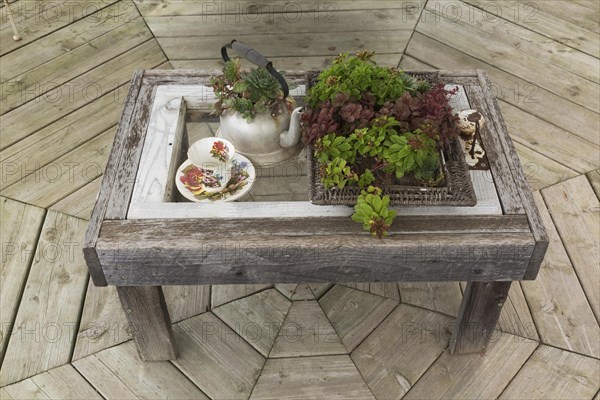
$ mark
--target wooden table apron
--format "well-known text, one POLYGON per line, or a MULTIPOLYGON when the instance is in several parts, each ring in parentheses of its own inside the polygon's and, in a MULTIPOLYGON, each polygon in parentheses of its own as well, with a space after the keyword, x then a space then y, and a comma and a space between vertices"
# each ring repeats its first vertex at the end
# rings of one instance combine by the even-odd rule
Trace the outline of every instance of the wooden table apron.
MULTIPOLYGON (((130 322, 135 326, 134 335, 141 357, 146 360, 163 360, 177 357, 161 285, 334 282, 468 281, 449 349, 456 353, 478 352, 484 349, 495 326, 512 280, 535 279, 548 244, 548 239, 485 71, 440 71, 440 77, 447 83, 462 85, 472 108, 478 109, 486 117, 487 125, 481 134, 501 209, 497 215, 399 215, 393 225, 390 236, 382 240, 370 237, 339 208, 332 207, 330 215, 313 214, 314 206, 298 202, 297 206, 284 203, 278 217, 263 218, 260 213, 243 218, 231 214, 221 207, 212 218, 161 218, 127 219, 155 93, 159 85, 195 85, 207 83, 212 71, 139 71, 134 74, 85 240, 84 253, 94 284, 98 286, 115 285, 130 322)), ((292 79, 301 80, 304 74, 289 74, 292 79)), ((166 209, 182 204, 163 203, 166 209)))

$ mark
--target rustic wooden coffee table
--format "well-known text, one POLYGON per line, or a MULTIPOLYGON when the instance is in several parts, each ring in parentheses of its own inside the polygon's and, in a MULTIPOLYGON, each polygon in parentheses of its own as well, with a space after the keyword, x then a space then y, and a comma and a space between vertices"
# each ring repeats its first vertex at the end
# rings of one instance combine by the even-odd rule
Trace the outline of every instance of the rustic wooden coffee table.
MULTIPOLYGON (((208 105, 212 98, 208 71, 137 71, 134 75, 96 204, 85 239, 84 253, 94 285, 115 285, 129 321, 135 327, 133 335, 143 360, 175 359, 176 351, 161 285, 333 282, 468 281, 449 349, 455 353, 479 352, 484 349, 495 326, 512 281, 535 279, 547 248, 548 239, 485 72, 478 71, 440 72, 444 83, 460 85, 460 95, 454 99, 453 108, 477 108, 488 122, 481 133, 481 140, 487 153, 487 168, 470 171, 478 198, 476 207, 401 207, 389 237, 382 240, 371 237, 350 219, 352 208, 343 206, 318 206, 308 203, 305 171, 301 157, 286 164, 260 170, 248 201, 206 204, 180 202, 174 186, 175 171, 184 159, 188 144, 188 126, 208 118, 208 105)), ((301 96, 304 90, 302 73, 290 76, 300 84, 294 95, 301 96)))

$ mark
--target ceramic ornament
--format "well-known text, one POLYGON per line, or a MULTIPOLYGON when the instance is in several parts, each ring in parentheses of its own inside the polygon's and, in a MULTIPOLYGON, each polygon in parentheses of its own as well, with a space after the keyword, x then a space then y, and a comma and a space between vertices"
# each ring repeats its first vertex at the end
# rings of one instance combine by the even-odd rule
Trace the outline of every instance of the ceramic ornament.
POLYGON ((474 135, 476 131, 476 124, 478 120, 480 130, 485 124, 485 120, 481 114, 477 110, 471 109, 466 109, 459 112, 458 115, 459 120, 458 122, 458 126, 461 131, 465 136, 470 137, 474 135))
POLYGON ((226 163, 232 159, 235 154, 235 149, 232 143, 224 139, 210 137, 212 138, 205 138, 197 141, 189 147, 187 154, 190 161, 197 166, 201 166, 205 163, 226 163))
POLYGON ((175 182, 177 188, 182 195, 190 201, 202 203, 221 202, 227 202, 236 200, 244 196, 251 188, 256 178, 256 172, 254 167, 248 159, 240 154, 235 154, 230 163, 231 168, 224 186, 219 186, 219 188, 211 188, 207 185, 205 172, 195 165, 188 159, 178 169, 175 182))
POLYGON ((218 137, 226 139, 235 144, 237 152, 247 156, 255 165, 273 165, 287 160, 298 153, 302 147, 300 117, 303 111, 302 107, 297 107, 290 113, 285 112, 274 117, 269 113, 258 114, 249 122, 238 112, 224 112, 220 117, 220 126, 217 132, 218 137))
POLYGON ((474 138, 464 141, 465 159, 468 165, 472 167, 476 166, 485 156, 485 152, 479 142, 478 140, 474 142, 474 138))
POLYGON ((255 179, 256 173, 253 165, 247 158, 236 152, 233 144, 225 139, 212 137, 199 140, 191 145, 188 150, 188 159, 178 169, 176 179, 176 187, 184 197, 194 202, 232 201, 242 197, 249 191, 255 179))

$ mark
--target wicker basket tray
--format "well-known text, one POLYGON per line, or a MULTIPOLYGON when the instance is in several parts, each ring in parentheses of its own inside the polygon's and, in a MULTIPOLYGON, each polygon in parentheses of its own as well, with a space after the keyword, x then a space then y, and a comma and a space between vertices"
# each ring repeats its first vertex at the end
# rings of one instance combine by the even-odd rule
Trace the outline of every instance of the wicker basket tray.
MULTIPOLYGON (((445 178, 441 186, 434 187, 412 186, 408 184, 386 185, 382 187, 382 194, 390 196, 390 205, 452 206, 475 206, 477 201, 460 141, 456 139, 442 158, 442 168, 445 178)), ((307 146, 309 197, 311 203, 319 205, 354 205, 361 190, 358 186, 348 186, 341 189, 335 188, 325 189, 319 175, 319 163, 314 156, 314 150, 312 146, 307 146)))
MULTIPOLYGON (((383 185, 382 194, 390 196, 390 205, 395 206, 399 205, 426 206, 476 206, 477 200, 468 169, 462 144, 460 140, 456 138, 450 145, 446 151, 440 155, 441 167, 444 177, 440 185, 435 187, 429 187, 412 185, 410 181, 406 179, 395 185, 383 185)), ((347 186, 342 189, 334 188, 326 189, 320 178, 319 171, 320 163, 315 159, 313 146, 307 146, 308 175, 309 183, 309 198, 312 203, 318 205, 355 205, 361 190, 358 186, 347 186)), ((433 73, 405 72, 418 79, 425 79, 433 83, 437 81, 438 75, 433 73)), ((319 72, 312 72, 307 75, 307 89, 313 85, 319 72)))

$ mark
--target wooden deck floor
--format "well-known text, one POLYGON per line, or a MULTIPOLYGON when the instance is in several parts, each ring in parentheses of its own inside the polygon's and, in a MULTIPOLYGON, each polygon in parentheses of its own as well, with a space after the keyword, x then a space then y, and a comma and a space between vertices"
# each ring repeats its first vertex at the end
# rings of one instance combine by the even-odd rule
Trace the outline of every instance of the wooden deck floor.
POLYGON ((596 0, 463 2, 444 0, 410 2, 353 0, 332 2, 194 2, 189 0, 15 1, 11 5, 23 40, 14 43, 5 7, 0 8, 0 137, 1 195, 0 395, 2 399, 158 398, 265 399, 482 399, 600 399, 600 37, 600 6, 596 0), (411 69, 485 68, 492 78, 500 104, 552 242, 537 280, 513 284, 496 336, 486 354, 454 357, 447 353, 448 327, 455 317, 462 294, 460 283, 434 284, 256 285, 166 288, 166 296, 182 356, 174 362, 140 363, 114 289, 92 287, 80 249, 132 71, 138 68, 217 68, 219 46, 235 37, 263 49, 279 68, 296 69, 319 68, 339 52, 369 49, 377 51, 380 63, 411 69))

